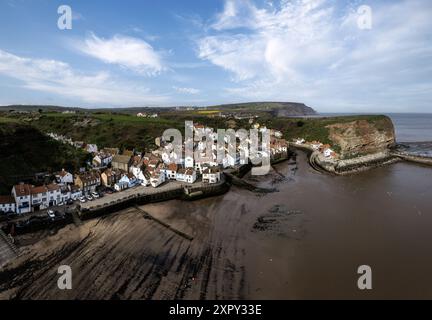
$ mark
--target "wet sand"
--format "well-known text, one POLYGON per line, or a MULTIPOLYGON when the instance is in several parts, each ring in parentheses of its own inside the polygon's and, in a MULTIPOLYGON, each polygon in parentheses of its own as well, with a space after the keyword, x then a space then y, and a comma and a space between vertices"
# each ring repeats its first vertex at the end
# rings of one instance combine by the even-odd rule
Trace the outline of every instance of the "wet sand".
POLYGON ((266 188, 277 188, 277 193, 257 193, 235 187, 223 196, 190 202, 176 200, 142 206, 143 210, 195 238, 191 242, 154 221, 144 218, 142 212, 133 208, 95 220, 87 221, 81 227, 69 226, 33 244, 28 242, 21 257, 0 274, 0 298, 63 299, 287 299, 314 298, 432 298, 432 255, 430 251, 432 240, 432 168, 400 163, 347 177, 337 177, 316 173, 308 166, 304 154, 299 154, 298 167, 287 162, 277 165, 270 175, 263 177, 245 177, 247 181, 266 188), (357 289, 357 267, 363 264, 371 265, 373 273, 373 290, 365 292, 357 289), (57 290, 57 267, 63 264, 71 265, 73 272, 73 289, 68 291, 57 290))

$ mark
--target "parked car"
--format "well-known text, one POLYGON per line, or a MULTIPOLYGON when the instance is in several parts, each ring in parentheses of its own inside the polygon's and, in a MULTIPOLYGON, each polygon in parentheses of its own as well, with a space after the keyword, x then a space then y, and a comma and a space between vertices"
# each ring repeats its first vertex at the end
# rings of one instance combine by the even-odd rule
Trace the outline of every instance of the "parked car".
POLYGON ((71 199, 68 199, 66 202, 67 205, 71 205, 75 202, 71 199))
POLYGON ((55 218, 55 214, 53 210, 48 210, 47 213, 50 218, 55 218))
POLYGON ((58 206, 64 206, 64 204, 65 203, 61 202, 56 205, 58 206))
POLYGON ((95 192, 93 192, 92 191, 91 196, 96 199, 99 198, 99 194, 95 192))
POLYGON ((79 198, 79 200, 81 203, 85 203, 86 202, 86 198, 83 196, 79 198))
POLYGON ((92 201, 93 199, 94 198, 90 195, 86 195, 86 199, 89 201, 92 201))

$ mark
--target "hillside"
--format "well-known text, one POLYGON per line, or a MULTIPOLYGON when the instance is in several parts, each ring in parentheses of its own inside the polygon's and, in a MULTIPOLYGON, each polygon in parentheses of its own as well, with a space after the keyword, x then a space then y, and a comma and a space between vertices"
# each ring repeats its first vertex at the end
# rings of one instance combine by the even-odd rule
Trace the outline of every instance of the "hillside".
MULTIPOLYGON (((256 112, 261 113, 269 113, 273 116, 285 117, 290 116, 316 115, 316 111, 302 103, 286 102, 250 102, 248 103, 229 104, 201 107, 193 107, 194 111, 207 110, 213 110, 226 112, 241 113, 247 112, 252 113, 256 112)), ((10 105, 8 106, 0 106, 0 111, 11 111, 11 110, 23 112, 61 112, 66 110, 70 110, 79 113, 93 113, 97 112, 106 113, 136 114, 140 112, 149 113, 170 113, 174 112, 179 113, 189 113, 191 107, 176 106, 168 107, 136 107, 110 108, 90 109, 74 107, 67 107, 44 105, 10 105)))
POLYGON ((0 121, 0 194, 5 194, 10 193, 10 189, 13 184, 20 180, 27 180, 31 181, 31 177, 36 173, 61 170, 63 168, 74 171, 84 164, 89 155, 70 146, 64 145, 46 136, 34 127, 21 123, 0 121))
POLYGON ((286 102, 251 102, 249 103, 227 104, 207 107, 207 109, 218 109, 222 111, 235 111, 254 112, 258 111, 270 113, 274 116, 281 117, 298 116, 313 115, 317 114, 315 110, 309 107, 302 103, 286 102))

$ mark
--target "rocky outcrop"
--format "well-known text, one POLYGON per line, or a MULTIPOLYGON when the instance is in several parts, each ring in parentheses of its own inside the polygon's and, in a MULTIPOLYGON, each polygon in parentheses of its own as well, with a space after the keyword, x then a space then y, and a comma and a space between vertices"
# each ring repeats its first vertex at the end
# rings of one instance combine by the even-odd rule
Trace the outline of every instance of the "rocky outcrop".
POLYGON ((391 119, 385 116, 381 116, 374 118, 360 119, 349 122, 344 122, 331 124, 325 127, 329 129, 329 139, 340 148, 339 152, 342 159, 352 158, 374 153, 382 152, 387 150, 395 144, 395 131, 391 119))

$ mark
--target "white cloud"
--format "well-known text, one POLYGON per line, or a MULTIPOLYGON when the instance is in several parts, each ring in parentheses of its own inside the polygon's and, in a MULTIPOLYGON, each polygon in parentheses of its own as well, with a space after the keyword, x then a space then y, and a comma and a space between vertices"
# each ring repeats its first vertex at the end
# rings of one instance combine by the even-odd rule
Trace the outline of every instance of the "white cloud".
POLYGON ((200 90, 196 89, 196 88, 178 87, 174 86, 173 89, 177 92, 183 94, 188 94, 195 95, 200 93, 200 90))
POLYGON ((295 100, 302 101, 322 109, 343 111, 344 107, 359 111, 371 111, 388 107, 405 107, 429 108, 432 92, 423 89, 431 86, 432 45, 429 40, 432 35, 432 2, 425 0, 416 0, 376 3, 371 4, 373 16, 373 30, 360 30, 357 26, 357 8, 353 3, 342 7, 339 2, 323 0, 274 1, 272 6, 260 7, 250 0, 227 0, 223 12, 216 16, 207 35, 198 39, 198 56, 228 71, 232 76, 233 84, 225 89, 234 98, 254 99, 295 100))
POLYGON ((162 62, 161 54, 156 51, 150 44, 138 38, 116 35, 110 39, 99 38, 94 34, 92 33, 82 42, 75 43, 75 47, 82 52, 98 59, 106 63, 119 65, 123 67, 145 75, 155 75, 160 73, 165 70, 165 68, 162 62))
POLYGON ((148 89, 113 79, 111 75, 105 72, 101 72, 94 74, 83 74, 74 70, 66 63, 55 60, 23 58, 4 51, 0 49, 0 74, 23 81, 23 87, 29 89, 68 97, 81 99, 84 102, 92 104, 123 105, 157 104, 166 102, 167 97, 162 95, 154 95, 150 93, 148 89))

